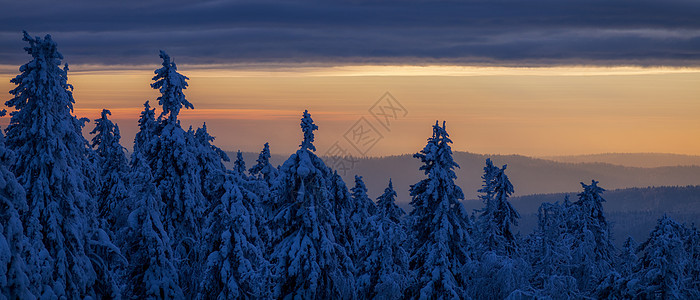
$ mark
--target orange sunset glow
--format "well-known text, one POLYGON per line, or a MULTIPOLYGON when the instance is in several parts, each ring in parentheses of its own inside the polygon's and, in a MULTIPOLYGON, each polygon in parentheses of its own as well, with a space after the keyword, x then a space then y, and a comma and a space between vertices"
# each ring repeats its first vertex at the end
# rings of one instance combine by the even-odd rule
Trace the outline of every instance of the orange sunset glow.
MULTIPOLYGON (((227 150, 257 151, 264 142, 270 141, 274 153, 286 153, 297 147, 299 136, 295 129, 299 112, 307 108, 313 112, 322 128, 318 134, 319 149, 329 148, 360 116, 371 117, 368 110, 386 91, 390 92, 408 111, 407 117, 394 121, 390 130, 368 155, 377 156, 414 152, 429 130, 429 125, 437 119, 446 120, 457 150, 481 153, 514 153, 537 156, 613 152, 661 152, 700 155, 700 86, 700 69, 691 68, 593 67, 551 67, 529 68, 440 66, 364 66, 318 67, 293 66, 285 68, 256 67, 211 67, 185 64, 179 69, 191 79, 186 94, 196 109, 182 112, 183 124, 197 126, 206 121, 219 146, 227 150)), ((136 130, 136 120, 145 100, 155 103, 158 93, 149 86, 152 72, 143 67, 130 70, 91 70, 87 67, 76 66, 69 73, 69 80, 75 87, 75 114, 80 117, 96 118, 102 108, 109 108, 122 129, 125 141, 131 141, 136 130)), ((9 90, 14 86, 8 82, 14 76, 6 71, 0 79, 2 89, 9 90)))

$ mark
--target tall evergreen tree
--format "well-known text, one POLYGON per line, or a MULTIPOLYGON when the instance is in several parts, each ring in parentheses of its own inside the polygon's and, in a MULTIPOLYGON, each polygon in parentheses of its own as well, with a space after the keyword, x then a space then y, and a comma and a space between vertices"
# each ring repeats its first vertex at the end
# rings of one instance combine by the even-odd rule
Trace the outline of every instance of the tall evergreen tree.
MULTIPOLYGON (((5 137, 0 130, 0 298, 6 298, 15 297, 21 299, 31 299, 36 298, 31 289, 30 277, 38 270, 27 264, 24 257, 36 255, 30 247, 29 240, 24 232, 23 225, 19 214, 25 214, 28 209, 27 200, 24 190, 17 181, 14 174, 8 169, 15 158, 14 153, 5 147, 5 137)), ((0 116, 4 116, 6 110, 1 110, 0 116)))
POLYGON ((163 223, 161 214, 162 206, 159 191, 153 182, 150 169, 145 159, 140 152, 134 152, 133 158, 134 166, 130 174, 132 189, 130 193, 130 201, 134 203, 134 210, 129 214, 127 226, 121 230, 124 237, 124 251, 129 261, 129 266, 126 271, 126 278, 125 296, 132 299, 183 299, 184 296, 178 282, 178 273, 175 265, 171 239, 163 223))
POLYGON ((341 232, 335 229, 338 225, 333 204, 334 199, 329 188, 331 178, 333 174, 320 158, 314 154, 314 130, 319 129, 313 122, 309 113, 305 110, 301 124, 304 138, 298 151, 292 155, 281 167, 279 176, 273 189, 274 196, 279 200, 279 207, 271 221, 271 226, 276 229, 270 260, 274 269, 275 282, 273 292, 274 298, 301 298, 308 299, 321 298, 325 299, 354 298, 355 294, 354 265, 344 246, 337 242, 341 237, 334 234, 341 232))
POLYGON ((385 188, 384 193, 377 198, 376 206, 377 208, 377 213, 383 217, 385 217, 395 223, 400 224, 402 219, 406 213, 402 208, 395 204, 395 200, 397 196, 397 194, 393 186, 392 180, 390 178, 387 188, 385 188))
POLYGON ((433 133, 424 149, 413 155, 424 164, 419 168, 426 174, 427 178, 411 186, 410 190, 412 210, 410 214, 412 229, 412 246, 410 258, 410 267, 414 274, 416 282, 409 290, 407 296, 418 298, 432 298, 436 297, 458 299, 466 297, 465 287, 469 285, 468 278, 464 271, 464 265, 470 262, 470 224, 468 216, 459 200, 465 199, 461 188, 453 182, 457 177, 453 169, 458 166, 452 159, 451 142, 444 123, 441 127, 437 122, 433 127, 433 133))
POLYGON ((480 214, 476 224, 479 231, 477 237, 482 251, 494 251, 499 255, 514 256, 517 251, 517 244, 515 240, 515 235, 511 227, 513 225, 517 225, 517 220, 520 216, 507 199, 514 191, 513 186, 505 173, 506 165, 499 169, 493 165, 490 159, 486 159, 485 173, 482 177, 484 181, 482 188, 480 197, 485 205, 480 214))
POLYGON ((623 244, 617 266, 617 270, 619 271, 622 276, 629 276, 632 272, 634 267, 637 263, 638 259, 637 252, 637 244, 632 237, 628 237, 623 244))
POLYGON ((138 122, 139 131, 135 135, 133 151, 142 153, 143 158, 150 164, 154 161, 155 157, 154 151, 158 140, 158 124, 155 118, 155 109, 151 109, 150 106, 149 101, 144 102, 144 109, 140 114, 138 122))
POLYGON ((237 152, 236 159, 234 162, 233 171, 242 176, 246 176, 246 165, 242 155, 242 153, 239 149, 237 152))
POLYGON ((264 256, 264 244, 258 230, 260 222, 254 206, 257 195, 247 188, 247 183, 237 174, 229 174, 224 185, 225 192, 221 199, 207 216, 204 233, 207 243, 209 253, 203 279, 201 280, 198 298, 205 299, 262 299, 270 297, 270 266, 264 256))
MULTIPOLYGON (((202 191, 208 202, 210 207, 212 207, 219 202, 224 192, 223 186, 225 181, 226 168, 223 163, 230 161, 228 155, 222 150, 211 143, 216 139, 208 133, 206 122, 202 127, 198 128, 194 134, 194 138, 196 142, 194 146, 198 165, 200 180, 203 186, 202 191)), ((193 135, 187 134, 191 137, 193 135)))
POLYGON ((518 245, 511 225, 517 225, 518 213, 507 199, 513 192, 513 186, 505 173, 506 166, 499 168, 494 166, 489 158, 484 168, 483 183, 480 196, 485 206, 482 210, 476 222, 475 242, 477 250, 478 263, 472 264, 474 277, 472 293, 476 298, 485 299, 504 299, 516 289, 524 290, 529 288, 529 264, 519 256, 518 245))
POLYGON ((260 153, 257 160, 255 165, 249 169, 249 174, 260 179, 265 181, 269 187, 271 187, 278 174, 277 170, 269 161, 271 156, 269 147, 269 143, 265 143, 263 149, 260 153))
POLYGON ((403 247, 406 235, 401 219, 406 212, 395 204, 396 193, 390 180, 388 186, 382 195, 377 198, 377 212, 368 218, 367 223, 374 224, 373 230, 369 231, 365 242, 361 248, 358 263, 358 285, 360 299, 404 299, 404 292, 410 284, 410 276, 408 264, 408 253, 403 247))
POLYGON ((369 222, 371 216, 373 216, 376 212, 376 207, 374 203, 367 194, 367 188, 361 176, 355 175, 354 179, 355 183, 354 187, 350 189, 351 195, 351 207, 350 218, 354 239, 354 243, 348 250, 355 263, 358 264, 362 257, 356 255, 359 251, 372 231, 374 231, 376 224, 369 222))
POLYGON ((33 248, 38 254, 28 262, 41 268, 32 284, 38 294, 48 297, 82 298, 92 296, 118 296, 118 289, 107 272, 110 268, 105 264, 109 259, 101 254, 119 252, 97 224, 93 195, 95 186, 89 176, 95 176, 94 166, 90 160, 93 154, 81 131, 86 119, 79 120, 72 115, 74 100, 71 86, 67 82, 67 65, 61 66, 63 57, 57 50, 56 44, 48 34, 45 38, 33 37, 24 31, 24 40, 30 44, 24 49, 33 57, 30 62, 20 67, 20 74, 10 81, 18 86, 10 92, 14 97, 5 103, 14 110, 7 130, 7 146, 17 154, 12 168, 20 184, 25 188, 29 208, 21 218, 33 248))
POLYGON ((101 113, 101 117, 95 120, 95 128, 89 133, 94 135, 91 146, 94 148, 98 156, 98 164, 101 179, 98 184, 99 189, 97 194, 98 206, 98 217, 105 222, 104 227, 113 233, 119 228, 123 227, 126 223, 126 218, 130 209, 125 201, 128 197, 128 184, 127 179, 128 165, 124 149, 120 143, 120 133, 118 125, 114 124, 108 117, 112 113, 108 110, 104 108, 101 113))
POLYGON ((636 292, 635 297, 642 299, 688 299, 698 296, 698 291, 687 285, 686 266, 690 263, 688 254, 684 242, 688 229, 664 214, 658 221, 656 226, 647 240, 639 246, 640 260, 632 276, 634 280, 632 289, 636 292))
POLYGON ((189 78, 177 72, 177 66, 167 53, 161 50, 159 56, 163 59, 162 68, 157 69, 153 78, 155 82, 151 84, 151 88, 159 90, 161 94, 158 98, 158 102, 162 107, 162 111, 159 118, 166 117, 172 121, 177 123, 177 118, 182 108, 191 109, 195 107, 185 98, 184 91, 187 87, 189 78))
POLYGON ((535 290, 536 297, 549 298, 563 297, 568 298, 579 298, 583 296, 579 290, 577 280, 573 275, 573 260, 571 249, 575 241, 574 237, 570 232, 568 219, 571 205, 567 196, 563 204, 557 203, 543 203, 538 210, 538 223, 534 233, 530 235, 527 242, 528 250, 526 255, 532 267, 532 286, 535 290))
POLYGON ((186 77, 178 73, 176 65, 165 52, 161 51, 162 68, 156 70, 152 87, 159 90, 161 95, 158 99, 162 107, 162 112, 158 119, 157 133, 159 137, 155 143, 151 165, 155 183, 159 189, 164 206, 163 211, 163 222, 173 241, 173 247, 180 278, 190 279, 180 283, 186 297, 194 297, 203 267, 202 263, 204 259, 202 233, 203 216, 209 206, 202 190, 201 173, 198 160, 198 143, 193 131, 184 131, 177 117, 182 108, 193 108, 192 104, 186 100, 183 90, 187 88, 186 77))
POLYGON ((581 292, 592 292, 596 287, 598 282, 612 270, 615 262, 615 248, 612 243, 610 227, 606 220, 602 204, 606 200, 601 196, 605 190, 597 185, 597 181, 593 180, 590 186, 582 183, 583 191, 578 194, 579 199, 569 207, 568 217, 568 227, 573 240, 571 251, 573 268, 573 276, 577 279, 581 292))

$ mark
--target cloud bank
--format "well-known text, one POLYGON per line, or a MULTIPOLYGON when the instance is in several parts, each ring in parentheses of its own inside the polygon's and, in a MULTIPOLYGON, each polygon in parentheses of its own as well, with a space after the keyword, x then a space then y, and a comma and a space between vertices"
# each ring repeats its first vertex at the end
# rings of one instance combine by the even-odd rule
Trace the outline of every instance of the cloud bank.
POLYGON ((157 49, 165 49, 181 63, 197 64, 270 63, 381 64, 569 65, 633 65, 700 66, 700 1, 690 0, 649 1, 645 0, 527 0, 445 1, 406 0, 402 1, 188 1, 180 0, 130 1, 41 1, 5 2, 0 12, 0 65, 18 65, 28 60, 22 49, 21 30, 27 30, 34 35, 52 34, 70 64, 128 65, 151 64, 158 61, 157 49))

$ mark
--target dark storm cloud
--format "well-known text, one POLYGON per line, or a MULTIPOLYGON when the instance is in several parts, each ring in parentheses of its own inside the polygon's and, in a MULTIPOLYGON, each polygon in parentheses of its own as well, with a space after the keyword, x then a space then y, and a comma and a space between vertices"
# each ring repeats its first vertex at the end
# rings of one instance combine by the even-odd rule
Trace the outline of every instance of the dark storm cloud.
POLYGON ((3 4, 0 14, 0 64, 19 64, 27 59, 22 51, 21 30, 26 29, 33 35, 53 34, 69 63, 140 64, 157 62, 157 49, 166 49, 182 63, 326 62, 337 63, 388 63, 583 64, 700 65, 700 1, 688 0, 647 1, 613 0, 560 0, 408 1, 181 1, 40 1, 26 0, 3 4))

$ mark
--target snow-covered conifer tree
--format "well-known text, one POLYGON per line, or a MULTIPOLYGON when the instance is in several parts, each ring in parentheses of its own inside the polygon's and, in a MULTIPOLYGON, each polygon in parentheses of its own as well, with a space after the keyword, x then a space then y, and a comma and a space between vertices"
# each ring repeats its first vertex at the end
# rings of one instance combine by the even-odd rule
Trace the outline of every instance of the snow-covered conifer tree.
MULTIPOLYGON (((26 264, 25 257, 36 255, 30 247, 29 240, 25 234, 20 214, 25 214, 28 209, 26 196, 23 188, 17 181, 13 173, 8 169, 14 159, 14 153, 5 147, 4 136, 0 130, 0 299, 15 297, 19 299, 31 299, 38 295, 33 295, 30 279, 34 272, 40 271, 26 264)), ((0 116, 4 116, 6 110, 1 110, 0 116)))
POLYGON ((124 252, 129 261, 129 266, 126 271, 126 279, 125 296, 132 299, 183 299, 184 295, 179 285, 178 274, 175 263, 175 259, 172 248, 172 242, 161 217, 162 204, 159 191, 153 182, 150 169, 145 159, 140 152, 134 152, 133 159, 134 166, 129 174, 131 184, 130 200, 134 205, 134 209, 128 216, 127 227, 123 228, 121 234, 124 238, 124 252))
POLYGON ((230 161, 228 155, 222 150, 212 144, 215 138, 208 133, 206 122, 202 127, 198 128, 194 134, 196 142, 195 151, 198 163, 198 169, 200 173, 200 181, 203 186, 202 190, 210 206, 219 202, 224 192, 223 186, 225 179, 226 168, 223 163, 230 161))
POLYGON ((93 156, 87 140, 80 133, 86 119, 79 120, 72 115, 74 100, 71 85, 67 83, 67 65, 61 66, 63 57, 57 50, 57 46, 49 34, 45 38, 33 37, 24 31, 24 40, 30 44, 24 49, 32 56, 32 60, 20 67, 20 74, 10 81, 18 86, 10 92, 14 97, 5 103, 14 110, 7 130, 6 146, 17 154, 12 168, 20 184, 24 187, 27 198, 28 210, 21 217, 32 247, 37 255, 27 259, 29 264, 40 267, 33 278, 32 286, 36 289, 36 293, 49 298, 54 297, 78 298, 103 296, 118 297, 118 289, 108 273, 110 259, 101 254, 107 253, 118 255, 118 251, 103 230, 98 227, 93 196, 95 186, 92 179, 96 174, 94 165, 90 160, 93 156))
POLYGON ((246 165, 242 155, 242 153, 239 149, 237 152, 236 159, 234 162, 233 171, 242 176, 246 177, 246 165))
POLYGON ((127 180, 128 164, 124 149, 120 143, 120 133, 118 125, 114 124, 107 116, 112 114, 109 110, 103 109, 100 118, 95 120, 95 128, 89 133, 94 135, 91 146, 94 148, 97 154, 101 180, 99 181, 97 198, 98 204, 98 217, 105 222, 104 227, 113 233, 119 228, 124 227, 130 207, 125 201, 128 197, 128 184, 127 180))
POLYGON ((358 263, 358 285, 360 299, 404 299, 404 292, 410 284, 411 278, 408 265, 408 254, 402 245, 406 238, 405 229, 402 224, 401 219, 405 213, 402 209, 395 204, 396 193, 390 180, 388 186, 381 196, 377 198, 377 213, 369 217, 367 222, 374 225, 374 230, 367 232, 367 237, 361 248, 358 263))
POLYGON ((166 116, 173 121, 177 121, 177 117, 182 108, 194 109, 194 106, 185 98, 184 91, 187 87, 189 78, 177 72, 177 66, 167 53, 161 50, 159 56, 163 59, 162 68, 156 70, 153 79, 155 82, 151 84, 151 87, 160 91, 161 95, 158 100, 163 109, 160 117, 166 116))
POLYGON ((254 192, 247 189, 244 180, 237 174, 228 174, 224 186, 225 193, 207 217, 204 232, 208 247, 207 251, 208 257, 204 274, 200 284, 198 298, 205 299, 264 299, 270 297, 270 267, 264 256, 264 244, 258 231, 260 223, 254 206, 257 196, 254 192))
POLYGON ((343 299, 354 298, 355 294, 354 265, 344 246, 338 243, 341 230, 337 230, 338 223, 333 204, 334 198, 329 187, 331 178, 333 174, 323 161, 312 152, 316 149, 313 144, 314 136, 313 131, 319 128, 314 123, 309 113, 305 110, 301 124, 304 138, 298 151, 292 155, 281 167, 279 176, 273 188, 274 197, 278 199, 278 207, 271 221, 271 227, 276 229, 270 260, 273 266, 275 281, 273 292, 274 298, 333 299, 343 299))
POLYGON ((354 231, 354 239, 355 243, 349 251, 356 264, 359 264, 361 257, 357 255, 365 240, 375 229, 375 224, 372 223, 370 217, 376 213, 376 207, 374 203, 367 194, 367 188, 361 176, 355 175, 354 179, 355 183, 354 187, 350 189, 351 195, 351 206, 352 210, 350 215, 351 225, 354 231))
POLYGON ((635 298, 644 299, 690 299, 697 295, 698 290, 693 290, 688 284, 688 277, 686 273, 686 266, 690 263, 684 242, 688 229, 664 214, 658 221, 656 226, 647 240, 639 246, 639 261, 632 276, 633 280, 631 289, 635 292, 635 298))
POLYGON ((255 165, 249 169, 249 174, 260 179, 265 181, 270 188, 273 182, 276 178, 278 173, 276 168, 269 162, 271 156, 269 147, 269 143, 265 143, 263 149, 260 153, 257 160, 255 165))
POLYGON ((420 159, 423 164, 420 168, 426 174, 427 178, 411 186, 410 193, 412 197, 411 204, 414 208, 409 215, 411 222, 412 245, 410 259, 410 267, 415 277, 415 285, 408 290, 407 297, 424 298, 441 297, 455 299, 466 298, 465 288, 470 284, 464 270, 464 265, 470 262, 470 224, 468 216, 460 202, 464 197, 463 190, 453 182, 456 178, 454 168, 459 166, 453 161, 449 137, 444 124, 440 126, 437 122, 433 127, 433 133, 423 150, 413 156, 420 159))
POLYGON ((615 249, 613 245, 609 225, 606 220, 602 204, 605 200, 601 195, 605 190, 597 185, 597 181, 593 180, 590 185, 581 183, 584 190, 578 194, 579 199, 569 207, 568 218, 568 225, 569 233, 574 240, 571 249, 573 271, 572 275, 576 278, 582 292, 592 292, 596 287, 598 282, 613 269, 615 257, 615 249))
POLYGON ((519 215, 508 201, 508 197, 513 193, 513 186, 505 173, 506 166, 499 168, 494 166, 489 158, 484 168, 483 183, 480 196, 485 206, 481 211, 476 222, 477 231, 474 238, 477 250, 477 256, 478 262, 470 265, 471 271, 474 276, 471 292, 476 298, 505 298, 515 290, 524 290, 529 289, 529 264, 519 256, 518 245, 511 225, 516 225, 519 215))
POLYGON ((134 141, 134 152, 141 152, 143 157, 150 164, 154 159, 154 153, 158 137, 158 124, 155 118, 155 109, 151 109, 150 106, 149 101, 144 102, 144 109, 141 113, 138 122, 139 131, 136 133, 134 141))
POLYGON ((638 259, 637 252, 637 244, 632 237, 628 237, 623 244, 618 262, 617 269, 622 276, 629 276, 632 272, 634 267, 637 263, 638 259))
POLYGON ((153 149, 153 160, 150 164, 154 175, 154 181, 159 189, 164 206, 163 211, 163 222, 173 241, 173 248, 180 277, 189 279, 180 283, 186 297, 195 297, 206 255, 202 252, 203 246, 202 226, 205 212, 208 208, 208 202, 202 190, 201 171, 198 159, 200 147, 194 132, 183 130, 177 117, 182 108, 193 108, 192 104, 186 100, 183 91, 187 86, 186 77, 178 73, 176 65, 165 52, 161 51, 159 56, 163 59, 162 68, 155 71, 154 82, 151 86, 162 94, 158 99, 163 111, 159 117, 157 126, 159 137, 153 149))
POLYGON ((397 194, 393 186, 392 180, 390 178, 387 188, 385 188, 384 193, 377 198, 376 206, 378 214, 385 216, 391 220, 395 223, 399 224, 406 213, 402 208, 395 204, 395 200, 397 196, 397 194))
POLYGON ((511 227, 513 225, 517 225, 518 213, 512 206, 507 198, 513 193, 513 186, 505 173, 506 165, 499 169, 493 165, 490 159, 486 159, 485 173, 482 177, 484 182, 479 192, 483 193, 480 197, 485 205, 480 214, 476 223, 478 233, 476 236, 481 252, 488 251, 495 251, 498 255, 505 256, 512 256, 516 254, 517 248, 517 244, 515 240, 515 235, 511 227))

